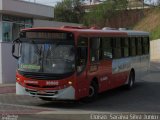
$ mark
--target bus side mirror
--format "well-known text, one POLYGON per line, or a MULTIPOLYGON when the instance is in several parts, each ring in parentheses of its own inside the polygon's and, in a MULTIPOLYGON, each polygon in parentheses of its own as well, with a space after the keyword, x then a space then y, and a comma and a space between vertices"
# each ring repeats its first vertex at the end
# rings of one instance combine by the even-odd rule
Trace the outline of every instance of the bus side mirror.
POLYGON ((21 43, 19 39, 17 39, 13 41, 12 50, 12 56, 17 59, 19 59, 21 55, 21 43))

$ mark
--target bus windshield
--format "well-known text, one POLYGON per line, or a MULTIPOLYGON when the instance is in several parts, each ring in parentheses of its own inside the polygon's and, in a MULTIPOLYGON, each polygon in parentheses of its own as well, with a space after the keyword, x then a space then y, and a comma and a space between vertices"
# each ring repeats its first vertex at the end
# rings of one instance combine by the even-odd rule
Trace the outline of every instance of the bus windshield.
POLYGON ((32 42, 22 42, 21 47, 21 56, 19 59, 18 65, 18 69, 19 71, 28 72, 44 73, 59 74, 65 74, 73 72, 75 69, 75 52, 74 44, 69 42, 61 42, 63 41, 57 42, 59 41, 53 42, 47 42, 44 40, 40 40, 46 42, 39 42, 32 40, 32 42))

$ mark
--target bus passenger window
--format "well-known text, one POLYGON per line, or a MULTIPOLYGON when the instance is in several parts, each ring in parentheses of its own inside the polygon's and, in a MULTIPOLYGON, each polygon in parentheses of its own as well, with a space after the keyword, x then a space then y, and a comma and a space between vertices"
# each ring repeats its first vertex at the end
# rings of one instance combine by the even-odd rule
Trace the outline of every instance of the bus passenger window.
POLYGON ((82 66, 85 65, 87 56, 87 48, 85 47, 78 47, 77 52, 78 57, 78 61, 77 62, 78 66, 82 66))
POLYGON ((114 38, 114 46, 112 47, 114 47, 113 51, 113 55, 115 59, 120 58, 122 57, 121 44, 121 39, 119 38, 114 38))
POLYGON ((143 37, 142 44, 142 53, 145 54, 149 54, 149 38, 147 37, 143 37))
POLYGON ((80 37, 78 41, 77 56, 77 69, 78 73, 82 72, 84 69, 87 63, 88 49, 88 38, 84 37, 80 37))
POLYGON ((142 55, 142 44, 141 37, 137 37, 139 38, 136 38, 136 51, 137 55, 142 55))
POLYGON ((112 43, 112 39, 110 38, 104 37, 106 38, 102 38, 102 51, 101 49, 102 55, 102 59, 110 58, 111 60, 113 57, 112 52, 112 48, 113 44, 112 43))
POLYGON ((117 58, 121 58, 121 48, 114 48, 113 52, 115 60, 117 58))
POLYGON ((90 55, 91 61, 92 63, 97 62, 99 61, 100 55, 100 38, 91 38, 90 41, 90 55))
POLYGON ((130 39, 129 42, 130 40, 129 44, 130 48, 129 46, 129 52, 130 56, 136 56, 136 48, 135 39, 136 38, 132 37, 128 39, 130 39))
POLYGON ((129 42, 127 37, 123 38, 121 38, 122 47, 121 45, 122 49, 122 56, 124 57, 128 57, 129 55, 129 42))

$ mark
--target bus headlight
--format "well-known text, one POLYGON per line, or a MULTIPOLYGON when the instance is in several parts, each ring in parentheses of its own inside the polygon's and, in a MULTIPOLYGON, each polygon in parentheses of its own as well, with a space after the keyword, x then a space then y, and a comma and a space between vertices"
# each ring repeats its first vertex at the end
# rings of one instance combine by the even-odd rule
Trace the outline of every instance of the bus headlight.
POLYGON ((70 81, 67 83, 70 85, 72 85, 72 82, 70 81))
POLYGON ((21 79, 18 77, 16 77, 16 80, 19 81, 21 79))

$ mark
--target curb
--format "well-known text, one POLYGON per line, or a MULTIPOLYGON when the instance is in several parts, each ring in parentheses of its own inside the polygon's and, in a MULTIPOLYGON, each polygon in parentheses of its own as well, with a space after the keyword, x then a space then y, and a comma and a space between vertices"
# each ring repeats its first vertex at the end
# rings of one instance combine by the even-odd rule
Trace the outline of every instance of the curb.
POLYGON ((4 85, 0 85, 0 94, 2 94, 15 93, 16 91, 16 89, 15 84, 2 84, 4 85))
POLYGON ((15 84, 0 84, 0 88, 3 87, 15 87, 17 85, 15 84))

